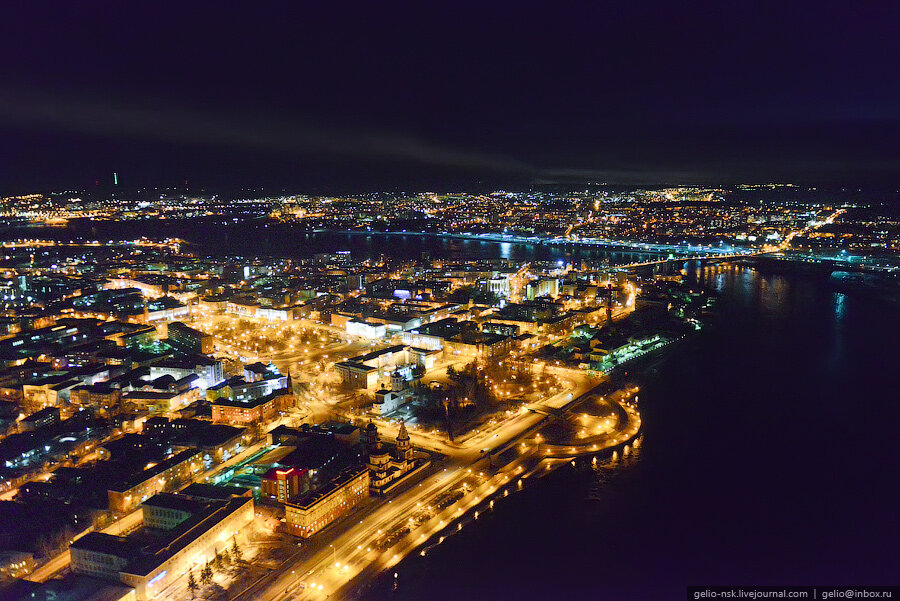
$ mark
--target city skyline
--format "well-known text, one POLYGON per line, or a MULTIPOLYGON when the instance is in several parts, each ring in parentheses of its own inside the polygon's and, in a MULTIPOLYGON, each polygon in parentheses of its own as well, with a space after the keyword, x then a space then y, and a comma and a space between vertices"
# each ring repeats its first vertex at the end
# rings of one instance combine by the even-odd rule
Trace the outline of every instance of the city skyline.
POLYGON ((379 601, 539 600, 642 601, 725 598, 886 598, 897 593, 900 530, 896 508, 900 413, 894 378, 900 322, 900 85, 900 5, 883 2, 588 2, 147 4, 88 0, 9 6, 0 24, 0 599, 14 601, 379 601))
MULTIPOLYGON (((679 570, 647 585, 633 578, 648 555, 657 567, 683 563, 694 580, 724 569, 738 582, 765 581, 791 561, 778 546, 783 528, 767 527, 774 514, 827 569, 856 551, 853 534, 843 533, 835 550, 813 548, 807 528, 851 528, 835 517, 857 509, 859 496, 834 489, 861 477, 841 445, 822 447, 820 438, 836 427, 843 439, 889 458, 894 438, 846 426, 846 401, 862 389, 885 428, 893 425, 876 365, 891 359, 881 321, 896 318, 900 225, 896 211, 851 189, 837 194, 790 185, 604 189, 576 191, 233 197, 152 190, 134 197, 113 184, 83 195, 77 191, 0 197, 0 593, 14 599, 52 598, 191 599, 448 599, 491 592, 499 598, 545 598, 550 590, 610 599, 680 596, 691 584, 679 570), (565 583, 538 570, 523 575, 516 547, 532 545, 565 583), (756 486, 781 486, 776 513, 746 491, 745 472, 756 486), (764 427, 779 461, 760 461, 755 443, 735 446, 733 438, 754 441, 764 427), (773 548, 765 567, 746 570, 747 544, 773 548), (811 485, 830 492, 830 504, 811 512, 804 496, 811 485), (748 372, 765 374, 767 403, 760 403, 748 372), (599 562, 604 582, 571 566, 599 562), (737 542, 723 549, 710 545, 724 530, 737 542), (672 523, 692 536, 670 538, 672 523), (709 384, 700 394, 685 385, 709 384)), ((879 509, 861 517, 868 566, 892 560, 870 525, 886 515, 879 509)), ((866 470, 866 487, 887 485, 866 470)), ((808 579, 793 573, 783 584, 800 585, 808 579)), ((869 574, 864 586, 886 583, 869 574)))

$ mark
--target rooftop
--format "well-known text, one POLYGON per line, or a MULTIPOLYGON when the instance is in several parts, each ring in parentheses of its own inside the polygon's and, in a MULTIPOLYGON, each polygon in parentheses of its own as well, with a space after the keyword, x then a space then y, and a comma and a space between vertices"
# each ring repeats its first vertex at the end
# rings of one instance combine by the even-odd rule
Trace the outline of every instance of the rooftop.
POLYGON ((135 486, 160 474, 171 468, 200 454, 201 451, 194 449, 188 449, 179 452, 152 467, 133 474, 128 477, 122 482, 110 486, 110 490, 117 492, 126 492, 135 486))
POLYGON ((140 552, 140 547, 136 544, 125 537, 112 535, 98 532, 90 532, 72 543, 70 547, 76 549, 96 552, 126 558, 132 557, 140 552))
POLYGON ((240 497, 249 496, 250 490, 241 487, 231 486, 213 485, 201 483, 193 483, 178 493, 181 496, 191 497, 195 499, 210 500, 228 500, 234 497, 240 497))
POLYGON ((205 506, 203 503, 187 498, 183 495, 170 493, 158 493, 142 503, 145 506, 156 507, 192 513, 197 513, 203 510, 205 506))

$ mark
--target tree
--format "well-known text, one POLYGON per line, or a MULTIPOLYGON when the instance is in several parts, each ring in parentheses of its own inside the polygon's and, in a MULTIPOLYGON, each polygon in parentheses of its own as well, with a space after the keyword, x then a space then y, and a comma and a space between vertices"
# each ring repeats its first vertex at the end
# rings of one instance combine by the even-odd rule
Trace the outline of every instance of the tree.
POLYGON ((194 597, 198 588, 198 585, 194 577, 192 569, 189 569, 188 580, 187 584, 188 588, 191 593, 192 598, 194 597))
POLYGON ((202 584, 207 585, 211 584, 213 580, 213 571, 208 561, 200 573, 200 580, 202 584))
POLYGON ((37 542, 38 549, 41 554, 47 557, 51 557, 67 549, 71 543, 75 535, 74 531, 70 524, 66 523, 60 529, 55 532, 41 536, 37 542))
POLYGON ((43 535, 38 538, 37 545, 38 550, 41 556, 46 557, 53 557, 56 546, 54 542, 51 537, 46 535, 43 535))
POLYGON ((232 560, 236 563, 242 560, 242 556, 241 551, 236 539, 236 535, 233 535, 233 542, 231 548, 231 552, 232 560))
POLYGON ((454 441, 453 432, 453 425, 451 416, 450 407, 451 403, 449 398, 445 398, 442 403, 444 410, 446 423, 446 427, 449 439, 451 443, 454 441))

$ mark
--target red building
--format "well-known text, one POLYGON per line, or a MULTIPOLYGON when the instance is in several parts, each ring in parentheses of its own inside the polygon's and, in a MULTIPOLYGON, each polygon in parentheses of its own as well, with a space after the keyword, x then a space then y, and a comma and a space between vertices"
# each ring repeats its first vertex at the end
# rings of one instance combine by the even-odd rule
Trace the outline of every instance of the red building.
POLYGON ((301 493, 304 490, 308 488, 307 475, 307 470, 292 467, 290 468, 274 468, 265 473, 261 478, 261 487, 263 494, 280 502, 285 502, 301 493))

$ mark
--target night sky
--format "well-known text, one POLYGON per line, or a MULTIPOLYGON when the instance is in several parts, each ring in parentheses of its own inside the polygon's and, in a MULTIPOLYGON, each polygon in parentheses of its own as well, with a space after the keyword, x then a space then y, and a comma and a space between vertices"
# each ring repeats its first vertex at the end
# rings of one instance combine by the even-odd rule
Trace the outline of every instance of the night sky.
POLYGON ((175 3, 65 2, 5 7, 0 30, 0 193, 88 186, 118 171, 122 185, 275 186, 295 191, 516 186, 550 182, 687 183, 779 180, 804 182, 895 183, 900 159, 900 34, 900 7, 892 2, 598 2, 409 3, 381 2, 218 3, 187 11, 175 3))

